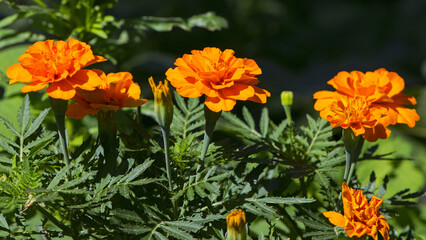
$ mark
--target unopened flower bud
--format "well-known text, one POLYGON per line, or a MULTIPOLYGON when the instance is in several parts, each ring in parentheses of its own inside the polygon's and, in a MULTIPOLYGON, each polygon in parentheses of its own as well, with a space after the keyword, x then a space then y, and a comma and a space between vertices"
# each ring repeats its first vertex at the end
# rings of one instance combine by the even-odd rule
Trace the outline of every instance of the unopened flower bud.
POLYGON ((227 239, 230 240, 246 240, 246 219, 244 211, 240 209, 234 209, 231 213, 227 215, 226 219, 227 223, 227 239))
POLYGON ((168 86, 168 81, 164 79, 164 84, 160 81, 159 85, 156 86, 152 77, 150 77, 149 82, 153 92, 154 96, 154 107, 158 123, 161 127, 168 130, 172 122, 173 116, 173 103, 171 93, 168 86))
POLYGON ((291 91, 282 91, 281 96, 281 102, 283 106, 291 106, 293 103, 293 92, 291 91))

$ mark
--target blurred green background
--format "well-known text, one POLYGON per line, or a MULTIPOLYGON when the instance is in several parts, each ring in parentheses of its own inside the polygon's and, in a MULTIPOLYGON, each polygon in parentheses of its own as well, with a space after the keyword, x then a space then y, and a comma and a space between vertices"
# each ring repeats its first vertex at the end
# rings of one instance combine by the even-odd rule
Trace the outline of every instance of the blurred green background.
MULTIPOLYGON (((139 44, 121 48, 109 54, 127 56, 123 58, 117 57, 117 62, 104 66, 109 71, 130 71, 142 88, 143 98, 153 98, 147 80, 152 75, 157 81, 162 80, 167 69, 172 67, 175 59, 194 49, 200 50, 208 46, 234 49, 237 57, 255 59, 263 72, 259 77, 259 86, 270 91, 272 95, 267 104, 273 119, 278 121, 285 116, 278 97, 282 90, 294 91, 295 98, 294 111, 296 124, 304 124, 305 114, 318 115, 313 108, 312 94, 319 90, 332 88, 325 83, 340 71, 373 71, 381 67, 396 72, 404 78, 406 85, 405 93, 416 97, 418 103, 416 107, 421 119, 412 130, 406 126, 391 126, 392 133, 389 139, 379 141, 379 153, 393 152, 389 157, 400 157, 412 160, 394 161, 364 161, 359 163, 357 173, 361 182, 367 182, 371 171, 375 171, 379 179, 390 176, 387 197, 406 188, 416 191, 425 189, 426 157, 426 0, 341 1, 335 0, 314 1, 244 0, 225 0, 207 1, 185 0, 119 0, 107 13, 118 19, 135 19, 144 16, 169 17, 181 17, 185 19, 195 15, 212 11, 226 19, 229 27, 220 31, 211 31, 201 28, 194 28, 189 32, 176 27, 171 31, 162 32, 146 31, 139 44)), ((20 91, 21 85, 8 86, 6 77, 2 73, 0 83, 0 115, 14 120, 23 95, 20 91)), ((426 197, 419 200, 419 208, 401 209, 401 218, 390 220, 390 224, 396 224, 400 226, 416 226, 416 233, 426 239, 426 197)), ((17 58, 32 43, 18 44, 6 44, 4 29, 0 28, 0 71, 4 73, 8 66, 17 62, 17 58)), ((26 20, 20 20, 7 27, 21 31, 29 30, 34 33, 44 33, 26 20)), ((0 18, 8 17, 15 12, 0 0, 0 18)), ((243 103, 256 111, 261 109, 261 105, 252 103, 243 103)), ((45 1, 49 6, 53 6, 61 1, 45 1)), ((33 4, 33 1, 18 1, 26 3, 33 4)), ((130 39, 137 36, 129 35, 130 39)), ((5 129, 0 127, 2 134, 5 129)), ((372 145, 366 143, 366 148, 372 145)))

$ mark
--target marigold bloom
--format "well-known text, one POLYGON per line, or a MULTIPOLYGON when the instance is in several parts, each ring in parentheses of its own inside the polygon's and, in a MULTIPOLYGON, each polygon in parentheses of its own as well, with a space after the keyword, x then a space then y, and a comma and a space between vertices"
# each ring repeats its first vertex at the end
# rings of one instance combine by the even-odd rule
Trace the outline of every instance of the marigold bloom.
POLYGON ((246 223, 246 219, 244 211, 240 209, 234 209, 231 213, 227 215, 226 219, 227 223, 227 227, 228 239, 233 240, 245 240, 246 238, 246 229, 245 225, 246 223))
POLYGON ((6 74, 10 79, 9 84, 20 82, 28 84, 22 88, 22 92, 38 91, 49 85, 46 91, 49 96, 53 98, 68 100, 74 97, 76 88, 92 90, 100 83, 92 80, 73 77, 81 69, 89 65, 99 62, 106 61, 106 59, 100 56, 93 55, 90 45, 74 39, 69 39, 66 41, 58 41, 54 42, 54 40, 38 41, 28 48, 25 54, 21 55, 18 59, 19 64, 14 64, 7 69, 6 74))
POLYGON ((125 107, 137 107, 147 102, 147 99, 140 99, 141 91, 139 85, 132 80, 133 76, 127 72, 111 73, 106 76, 104 72, 94 69, 96 70, 81 70, 72 78, 89 79, 89 81, 98 81, 101 83, 97 88, 92 91, 80 89, 77 89, 77 92, 72 100, 77 104, 70 104, 66 113, 66 116, 78 119, 82 118, 88 114, 94 115, 101 111, 116 111, 125 107))
POLYGON ((349 188, 345 181, 342 186, 342 196, 344 211, 344 215, 333 211, 324 212, 323 215, 328 218, 331 223, 340 227, 344 227, 346 234, 350 237, 356 236, 361 237, 366 234, 372 237, 376 240, 378 239, 378 232, 382 235, 385 240, 389 240, 389 227, 384 216, 379 213, 378 210, 383 201, 382 199, 378 198, 373 195, 369 203, 361 190, 349 188))
POLYGON ((403 123, 414 128, 415 122, 419 120, 419 116, 415 109, 406 108, 404 105, 415 105, 416 101, 414 97, 410 97, 402 93, 404 86, 404 80, 397 74, 393 72, 389 72, 383 68, 371 72, 362 73, 358 71, 346 72, 340 72, 332 79, 327 83, 334 87, 337 91, 319 91, 314 94, 314 99, 317 99, 314 108, 319 111, 321 117, 330 121, 333 127, 351 128, 354 132, 356 136, 362 134, 365 139, 371 142, 375 141, 379 138, 385 139, 389 137, 391 131, 385 127, 399 123, 403 123))
POLYGON ((182 58, 178 58, 175 62, 176 68, 170 68, 166 73, 167 78, 181 96, 185 97, 194 98, 206 95, 205 103, 208 108, 215 112, 232 110, 236 103, 236 100, 248 100, 260 103, 265 103, 270 94, 268 91, 255 86, 259 81, 255 76, 262 73, 255 61, 251 59, 235 58, 233 50, 227 49, 223 52, 217 48, 206 47, 203 51, 194 50, 189 54, 185 54, 182 58))

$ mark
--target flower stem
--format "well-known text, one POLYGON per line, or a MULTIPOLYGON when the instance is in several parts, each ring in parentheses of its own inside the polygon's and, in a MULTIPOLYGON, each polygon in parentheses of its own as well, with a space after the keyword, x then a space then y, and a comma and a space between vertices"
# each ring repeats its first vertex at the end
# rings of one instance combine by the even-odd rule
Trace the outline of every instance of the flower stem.
POLYGON ((359 136, 355 136, 353 132, 350 128, 346 129, 343 129, 343 139, 345 150, 346 160, 345 171, 343 179, 343 181, 349 183, 353 174, 355 171, 356 166, 356 162, 358 161, 361 150, 364 142, 364 138, 360 135, 359 136))
POLYGON ((101 161, 99 161, 98 167, 104 174, 111 173, 111 175, 117 166, 116 152, 117 147, 117 128, 115 120, 115 111, 101 111, 97 113, 98 125, 98 129, 99 139, 102 147, 105 160, 105 164, 101 161))
POLYGON ((291 106, 284 106, 285 113, 287 118, 288 126, 291 126, 292 124, 291 108, 291 106))
POLYGON ((204 137, 201 155, 201 160, 204 161, 213 134, 215 127, 217 121, 221 115, 221 111, 217 112, 211 111, 208 107, 204 106, 205 125, 205 128, 204 137))
MULTIPOLYGON (((66 166, 69 166, 70 162, 68 152, 68 138, 67 131, 65 125, 65 114, 67 110, 68 104, 68 100, 57 99, 50 97, 50 102, 55 118, 59 137, 61 146, 61 150, 63 155, 66 166)), ((68 170, 68 177, 71 177, 71 170, 68 170)))
POLYGON ((161 128, 162 132, 164 146, 165 156, 165 161, 167 176, 169 186, 169 190, 171 193, 172 189, 171 172, 170 165, 170 161, 169 142, 169 130, 167 129, 161 128))
MULTIPOLYGON (((170 160, 169 141, 170 130, 165 128, 161 127, 163 139, 165 155, 165 161, 167 177, 168 181, 169 190, 170 194, 173 190, 172 183, 171 171, 170 160)), ((177 209, 177 200, 173 200, 172 202, 173 208, 173 212, 175 216, 175 219, 177 219, 178 210, 177 209)))

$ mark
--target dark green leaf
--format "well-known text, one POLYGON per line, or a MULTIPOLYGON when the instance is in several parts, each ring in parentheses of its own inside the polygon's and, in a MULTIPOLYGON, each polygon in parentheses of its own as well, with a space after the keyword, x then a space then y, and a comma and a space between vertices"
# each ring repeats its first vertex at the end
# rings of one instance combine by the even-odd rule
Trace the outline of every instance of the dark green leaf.
POLYGON ((27 138, 29 136, 38 129, 44 119, 47 115, 50 109, 51 108, 47 108, 42 111, 37 118, 33 120, 28 129, 25 133, 24 136, 24 138, 27 138))
POLYGON ((267 108, 263 108, 260 120, 260 130, 263 137, 267 137, 266 136, 268 132, 269 122, 269 117, 268 110, 267 108))
POLYGON ((30 106, 29 108, 30 103, 28 94, 26 94, 23 100, 21 107, 19 108, 17 117, 19 128, 20 126, 20 131, 21 135, 24 135, 24 132, 27 126, 30 119, 30 106))

